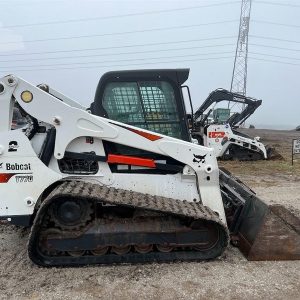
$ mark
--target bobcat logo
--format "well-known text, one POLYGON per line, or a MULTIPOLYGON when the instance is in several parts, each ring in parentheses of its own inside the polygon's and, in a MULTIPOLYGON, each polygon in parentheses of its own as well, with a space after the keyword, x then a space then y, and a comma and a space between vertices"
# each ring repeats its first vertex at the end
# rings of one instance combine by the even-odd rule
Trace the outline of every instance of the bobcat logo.
POLYGON ((194 156, 193 162, 196 163, 200 164, 199 165, 198 167, 200 167, 201 162, 202 164, 205 163, 205 158, 207 154, 203 155, 204 156, 200 155, 197 155, 193 154, 194 156))
POLYGON ((9 143, 8 152, 16 152, 18 148, 18 144, 17 141, 10 141, 9 143))

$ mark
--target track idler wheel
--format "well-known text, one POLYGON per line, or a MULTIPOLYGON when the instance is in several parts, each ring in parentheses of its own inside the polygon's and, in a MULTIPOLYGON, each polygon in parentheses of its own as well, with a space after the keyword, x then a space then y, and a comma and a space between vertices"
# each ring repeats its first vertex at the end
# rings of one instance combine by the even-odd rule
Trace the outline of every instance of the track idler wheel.
POLYGON ((207 250, 214 247, 217 243, 219 240, 219 234, 215 227, 213 225, 206 223, 202 223, 204 222, 200 220, 196 220, 191 223, 191 228, 195 230, 202 231, 202 232, 207 234, 208 237, 207 241, 202 241, 204 242, 196 244, 191 248, 197 251, 202 251, 207 250))

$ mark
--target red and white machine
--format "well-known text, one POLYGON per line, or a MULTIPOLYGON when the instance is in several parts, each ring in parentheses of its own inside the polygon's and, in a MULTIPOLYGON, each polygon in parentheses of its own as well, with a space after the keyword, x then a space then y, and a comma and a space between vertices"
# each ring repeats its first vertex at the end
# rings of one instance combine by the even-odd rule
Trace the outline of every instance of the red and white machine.
POLYGON ((258 100, 253 98, 247 97, 222 89, 218 89, 210 93, 208 97, 193 115, 193 121, 192 136, 202 145, 213 148, 217 157, 222 159, 253 160, 268 159, 275 156, 275 150, 261 143, 259 137, 251 137, 238 131, 238 129, 254 112, 261 104, 263 100, 258 100), (211 118, 210 116, 218 103, 222 102, 243 104, 245 107, 243 111, 239 113, 235 113, 221 122, 217 119, 211 118))
MULTIPOLYGON (((147 74, 137 74, 141 82, 132 84, 120 74, 111 80, 106 77, 98 87, 94 104, 90 110, 44 84, 37 87, 11 74, 0 79, 0 215, 1 223, 30 227, 28 246, 29 257, 37 264, 44 266, 74 266, 90 264, 137 263, 156 261, 193 260, 213 259, 221 255, 228 244, 230 230, 234 237, 242 236, 247 249, 251 250, 256 234, 260 229, 264 217, 268 215, 269 208, 250 191, 227 173, 219 170, 214 150, 143 128, 143 117, 152 118, 152 125, 174 133, 184 133, 186 123, 176 115, 174 94, 178 93, 177 81, 180 77, 177 71, 161 71, 158 78, 153 69, 149 74, 157 80, 146 81, 147 74), (26 126, 15 130, 11 129, 14 106, 29 120, 26 126), (116 118, 134 120, 140 127, 115 120, 116 118), (114 117, 96 116, 99 108, 114 117), (148 108, 139 101, 141 96, 151 104, 148 108), (164 116, 172 118, 170 123, 165 121, 164 116), (105 99, 102 108, 98 100, 105 99), (141 90, 135 95, 138 86, 141 90)), ((293 244, 293 236, 285 233, 283 240, 293 244)), ((181 82, 186 76, 186 72, 182 72, 181 82)), ((267 242, 277 251, 272 242, 267 242)), ((129 72, 128 76, 132 79, 133 73, 129 72)), ((296 257, 294 252, 289 257, 296 257)))

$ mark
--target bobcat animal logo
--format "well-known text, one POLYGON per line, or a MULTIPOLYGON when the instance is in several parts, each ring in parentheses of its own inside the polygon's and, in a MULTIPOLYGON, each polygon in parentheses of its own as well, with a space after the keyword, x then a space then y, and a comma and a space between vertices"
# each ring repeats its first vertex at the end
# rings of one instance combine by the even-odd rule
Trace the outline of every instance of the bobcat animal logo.
POLYGON ((193 162, 198 163, 205 163, 205 158, 207 154, 203 155, 204 156, 200 155, 197 155, 193 154, 194 156, 193 162))
POLYGON ((8 147, 8 152, 13 152, 17 151, 18 145, 17 141, 10 141, 8 147))

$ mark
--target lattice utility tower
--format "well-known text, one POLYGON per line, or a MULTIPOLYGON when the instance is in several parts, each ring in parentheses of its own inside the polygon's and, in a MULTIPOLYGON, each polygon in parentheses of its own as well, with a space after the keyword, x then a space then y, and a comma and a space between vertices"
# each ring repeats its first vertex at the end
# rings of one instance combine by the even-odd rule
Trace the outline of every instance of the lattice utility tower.
POLYGON ((252 0, 242 0, 241 9, 239 29, 238 39, 237 42, 236 51, 233 70, 230 91, 246 96, 247 78, 247 67, 248 45, 248 38, 250 18, 251 6, 252 0))

